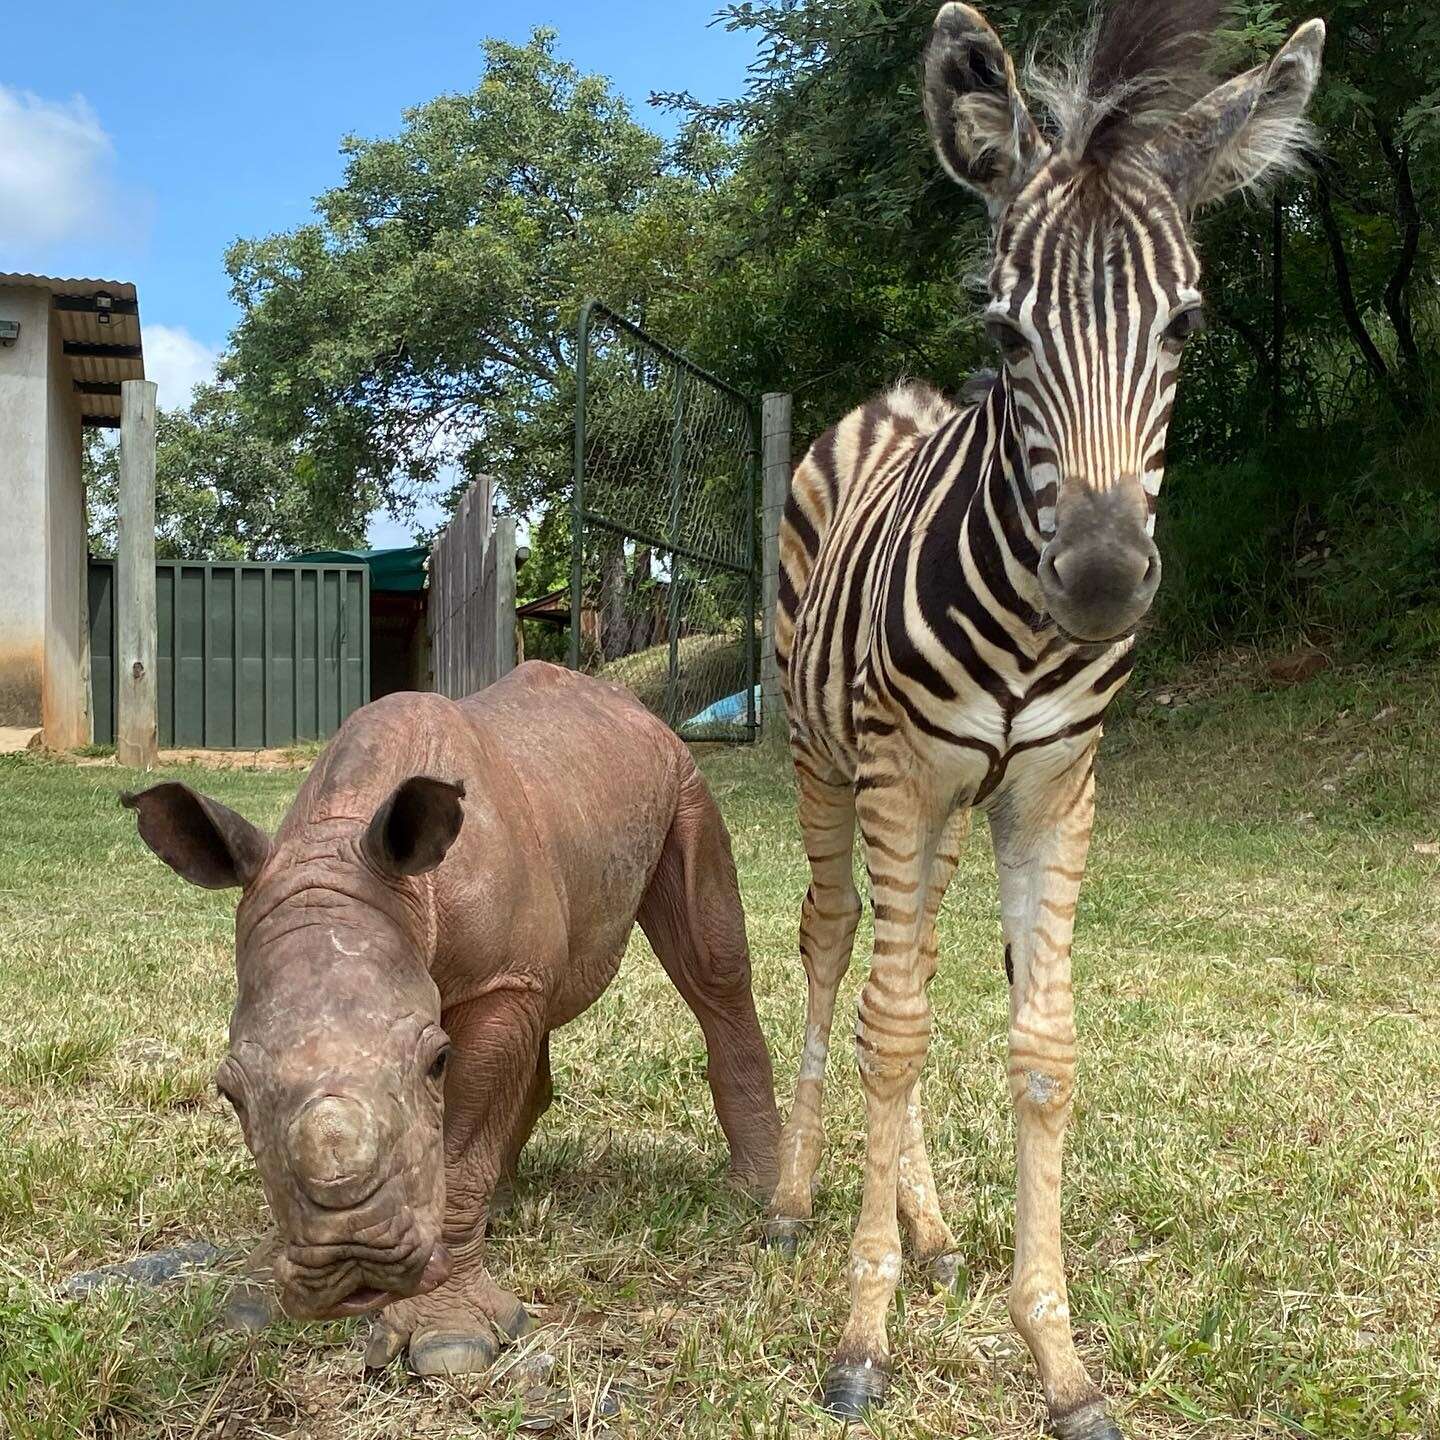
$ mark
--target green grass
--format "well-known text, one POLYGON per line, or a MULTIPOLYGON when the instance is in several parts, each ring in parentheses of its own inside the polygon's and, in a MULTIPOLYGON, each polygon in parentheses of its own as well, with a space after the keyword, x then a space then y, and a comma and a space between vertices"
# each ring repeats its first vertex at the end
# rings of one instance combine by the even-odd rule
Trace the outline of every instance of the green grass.
MULTIPOLYGON (((497 1226, 493 1262, 544 1322, 526 1352, 475 1383, 363 1382, 352 1326, 283 1327, 255 1340, 223 1334, 214 1323, 235 1267, 163 1292, 60 1300, 56 1285, 69 1273, 201 1236, 240 1253, 264 1228, 263 1202, 236 1128, 209 1087, 229 1008, 231 896, 185 888, 144 851, 114 797, 135 776, 20 757, 0 762, 0 1433, 22 1440, 203 1436, 354 1440, 519 1434, 532 1351, 547 1350, 573 1409, 554 1434, 600 1434, 593 1398, 617 1378, 634 1391, 612 1436, 783 1437, 838 1434, 809 1405, 819 1368, 843 1320, 845 1251, 859 1193, 863 1109, 843 1045, 832 1068, 827 1155, 812 1240, 793 1269, 757 1251, 758 1213, 726 1189, 697 1030, 641 942, 605 998, 555 1040, 557 1101, 523 1163, 518 1206, 497 1226)), ((1100 819, 1075 944, 1082 1070, 1064 1202, 1077 1335, 1132 1440, 1440 1436, 1440 970, 1440 855, 1440 694, 1436 680, 1343 670, 1297 690, 1266 690, 1248 662, 1189 676, 1166 707, 1138 691, 1112 722, 1102 761, 1100 819)), ((1005 1315, 1013 1178, 1003 1063, 1005 1004, 992 869, 981 823, 947 900, 926 1100, 938 1180, 968 1263, 958 1296, 934 1297, 907 1273, 894 1320, 896 1395, 873 1435, 1032 1440, 1043 1420, 1035 1374, 1005 1315)), ((769 748, 708 752, 703 763, 731 827, 746 898, 759 1004, 786 1100, 797 1060, 803 982, 792 951, 805 871, 783 759, 769 748)), ((280 818, 299 775, 229 770, 187 777, 264 824, 280 818)))

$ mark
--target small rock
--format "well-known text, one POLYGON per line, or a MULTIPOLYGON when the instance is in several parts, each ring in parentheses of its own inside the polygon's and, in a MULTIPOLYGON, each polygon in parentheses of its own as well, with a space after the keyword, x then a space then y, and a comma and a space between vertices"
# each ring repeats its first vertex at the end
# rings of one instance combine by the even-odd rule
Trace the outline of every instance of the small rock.
POLYGON ((523 1399, 525 1412, 517 1427, 523 1433, 545 1433, 555 1430, 571 1412, 570 1397, 560 1388, 538 1387, 527 1391, 523 1399))
POLYGON ((222 1313, 221 1322, 226 1329, 247 1333, 257 1334, 267 1329, 275 1316, 275 1308, 271 1293, 258 1287, 243 1285, 233 1289, 222 1313))
POLYGON ((619 1415, 626 1402, 634 1398, 634 1393, 630 1386, 617 1382, 606 1387, 597 1400, 595 1407, 595 1413, 598 1418, 611 1419, 619 1415))
POLYGON ((1156 704, 1163 706, 1170 706, 1173 702, 1173 696, 1167 692, 1162 692, 1156 696, 1156 704))
POLYGON ((140 1256, 130 1261, 74 1275, 62 1284, 61 1293, 68 1297, 79 1297, 110 1284, 137 1284, 155 1288, 180 1278, 187 1273, 211 1264, 220 1256, 219 1248, 206 1242, 196 1241, 168 1250, 140 1256))
POLYGON ((1274 659, 1267 665, 1267 674, 1274 682, 1285 685, 1296 685, 1306 682, 1329 668, 1332 663, 1324 653, 1313 647, 1304 647, 1288 655, 1274 659))
POLYGON ((1440 855, 1440 842, 1417 842, 1412 846, 1414 853, 1421 855, 1430 856, 1440 855))

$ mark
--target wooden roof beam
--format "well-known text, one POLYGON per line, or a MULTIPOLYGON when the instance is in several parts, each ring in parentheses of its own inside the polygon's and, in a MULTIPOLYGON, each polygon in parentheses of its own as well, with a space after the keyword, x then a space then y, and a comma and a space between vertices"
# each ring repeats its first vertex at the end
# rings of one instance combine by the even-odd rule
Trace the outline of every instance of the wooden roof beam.
POLYGON ((116 344, 66 340, 62 343, 64 356, 75 358, 130 359, 143 359, 143 351, 141 345, 116 344))

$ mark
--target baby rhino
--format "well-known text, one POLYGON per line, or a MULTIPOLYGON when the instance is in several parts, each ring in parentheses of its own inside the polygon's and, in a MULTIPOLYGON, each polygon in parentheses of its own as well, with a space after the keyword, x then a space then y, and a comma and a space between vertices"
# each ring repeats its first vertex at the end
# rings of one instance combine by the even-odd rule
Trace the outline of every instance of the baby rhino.
POLYGON ((636 919, 702 1028, 709 1054, 708 1079, 736 1178, 758 1193, 774 1185, 778 1126, 769 1060, 752 1001, 746 934, 727 830, 684 744, 621 689, 533 662, 482 693, 457 703, 431 694, 391 695, 353 714, 320 757, 273 840, 235 812, 172 781, 126 797, 145 843, 183 878, 206 888, 241 887, 235 934, 238 997, 217 1085, 238 1112, 280 1234, 275 1273, 285 1311, 304 1319, 376 1313, 365 1362, 384 1366, 404 1349, 418 1374, 479 1372, 529 1323, 523 1304, 488 1275, 482 1247, 488 1207, 551 1097, 547 1037, 593 1004, 614 977, 636 919))

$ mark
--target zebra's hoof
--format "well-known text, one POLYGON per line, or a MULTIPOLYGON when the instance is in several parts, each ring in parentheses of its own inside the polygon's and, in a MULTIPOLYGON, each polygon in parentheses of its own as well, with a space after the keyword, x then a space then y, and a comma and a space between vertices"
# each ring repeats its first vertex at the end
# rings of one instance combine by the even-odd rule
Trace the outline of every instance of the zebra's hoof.
POLYGON ((770 1219, 765 1224, 762 1232, 761 1247, 787 1260, 795 1258, 799 1248, 802 1226, 798 1220, 780 1217, 770 1219))
POLYGON ((929 1262, 927 1267, 931 1285, 934 1290, 953 1294, 958 1291, 963 1269, 962 1257, 957 1253, 949 1252, 936 1257, 929 1262))
POLYGON ((1123 1440, 1122 1431, 1108 1415, 1104 1401, 1094 1401, 1061 1417, 1051 1417, 1050 1430, 1056 1440, 1123 1440))
POLYGON ((889 1387, 889 1380, 886 1371, 878 1366, 836 1363, 831 1365, 824 1376, 821 1389, 821 1404, 826 1413, 837 1420, 860 1421, 870 1410, 883 1406, 889 1387))

